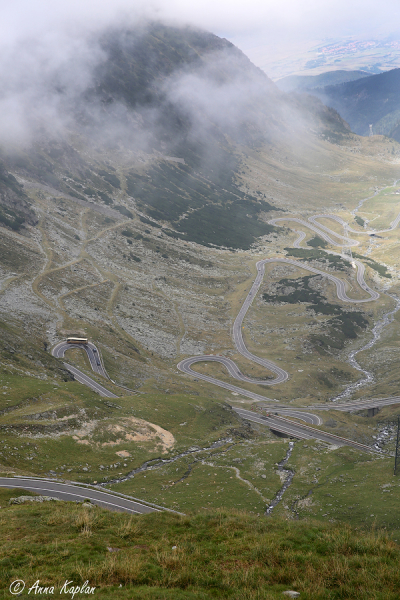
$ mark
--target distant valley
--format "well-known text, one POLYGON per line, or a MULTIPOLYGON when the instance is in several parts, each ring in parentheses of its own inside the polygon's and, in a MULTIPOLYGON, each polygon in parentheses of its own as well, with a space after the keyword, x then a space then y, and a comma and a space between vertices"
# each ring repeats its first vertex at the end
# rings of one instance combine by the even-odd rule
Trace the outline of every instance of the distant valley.
POLYGON ((323 40, 308 44, 308 48, 302 47, 296 54, 286 50, 284 56, 280 57, 273 54, 264 59, 263 67, 270 75, 275 80, 294 75, 307 76, 318 76, 327 72, 339 70, 351 71, 360 70, 375 74, 398 68, 400 64, 400 44, 397 36, 379 37, 369 37, 365 35, 361 37, 353 36, 343 38, 323 40))

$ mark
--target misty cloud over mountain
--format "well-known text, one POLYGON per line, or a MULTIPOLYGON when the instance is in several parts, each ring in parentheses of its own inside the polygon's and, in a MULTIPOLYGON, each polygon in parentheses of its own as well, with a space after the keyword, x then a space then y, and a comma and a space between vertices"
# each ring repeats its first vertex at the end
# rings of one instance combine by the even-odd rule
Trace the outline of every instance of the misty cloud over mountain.
POLYGON ((262 71, 256 67, 232 44, 211 34, 190 28, 175 28, 153 24, 137 26, 134 30, 111 29, 91 34, 49 36, 39 40, 28 40, 8 49, 0 68, 0 143, 7 146, 29 144, 40 135, 63 136, 77 127, 91 137, 112 143, 118 141, 141 150, 158 149, 181 142, 183 137, 204 140, 216 127, 221 135, 229 135, 237 142, 247 143, 260 137, 270 136, 275 131, 302 126, 304 117, 277 89, 262 71))
MULTIPOLYGON (((65 34, 27 41, 8 51, 8 61, 4 61, 0 75, 0 146, 9 172, 44 184, 77 198, 113 204, 122 188, 111 167, 110 160, 129 170, 124 176, 123 193, 152 218, 170 223, 180 235, 200 243, 247 246, 257 237, 272 229, 258 218, 259 212, 272 210, 267 201, 249 195, 238 186, 237 178, 243 154, 272 145, 303 146, 307 138, 327 128, 347 132, 340 116, 313 97, 290 96, 281 91, 243 53, 227 40, 191 27, 175 27, 153 22, 129 28, 114 27, 83 33, 81 29, 73 36, 65 34), (181 162, 170 164, 168 156, 181 162), (157 164, 160 157, 166 164, 157 164)), ((119 206, 128 216, 132 210, 119 206)))

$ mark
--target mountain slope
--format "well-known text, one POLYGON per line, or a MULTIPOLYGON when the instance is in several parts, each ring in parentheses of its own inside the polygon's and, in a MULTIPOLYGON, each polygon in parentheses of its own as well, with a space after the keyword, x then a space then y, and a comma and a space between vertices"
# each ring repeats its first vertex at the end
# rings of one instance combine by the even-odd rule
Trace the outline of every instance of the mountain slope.
POLYGON ((58 121, 67 121, 67 126, 57 134, 33 130, 34 143, 15 157, 15 153, 8 156, 8 167, 22 178, 48 185, 71 196, 115 207, 128 217, 137 208, 170 229, 174 235, 188 241, 237 248, 249 248, 256 238, 273 230, 265 221, 264 214, 274 210, 274 205, 265 201, 264 195, 246 192, 237 180, 243 158, 248 150, 260 148, 268 144, 290 144, 310 135, 309 130, 331 130, 346 134, 346 128, 339 116, 316 101, 292 98, 283 93, 231 43, 212 34, 190 28, 178 28, 153 24, 134 30, 108 30, 90 42, 98 51, 86 83, 71 91, 64 85, 54 86, 53 81, 61 80, 61 74, 52 72, 47 92, 63 113, 58 121), (112 155, 117 151, 120 156, 113 167, 112 155))
MULTIPOLYGON (((342 118, 311 95, 284 95, 232 45, 209 34, 154 25, 135 31, 108 31, 89 42, 96 50, 88 76, 75 69, 80 86, 53 85, 62 80, 62 73, 52 73, 42 98, 58 110, 57 118, 32 121, 29 140, 17 150, 2 137, 6 194, 26 194, 38 224, 26 222, 17 232, 4 222, 0 230, 0 353, 1 469, 26 475, 61 476, 75 481, 110 484, 121 491, 183 511, 232 506, 261 514, 283 486, 275 467, 287 454, 287 442, 263 428, 253 430, 229 407, 247 400, 177 370, 177 362, 191 355, 220 354, 235 360, 242 372, 252 377, 268 378, 268 372, 237 354, 231 327, 255 278, 257 260, 289 255, 299 234, 290 226, 271 229, 267 222, 273 216, 309 216, 331 211, 356 227, 351 210, 367 197, 363 210, 379 231, 397 215, 397 188, 384 190, 398 177, 399 146, 381 138, 361 138, 350 133, 342 118), (72 334, 95 342, 113 383, 93 373, 82 349, 70 347, 65 359, 100 382, 118 396, 113 403, 68 377, 61 361, 50 356, 49 348, 72 334), (155 431, 168 431, 169 449, 155 431)), ((347 362, 348 353, 371 339, 371 327, 391 309, 393 301, 382 293, 380 301, 357 308, 358 331, 331 316, 343 314, 334 288, 324 277, 305 278, 301 268, 271 263, 243 324, 246 344, 258 356, 278 361, 291 374, 288 381, 273 389, 274 403, 310 406, 324 402, 359 380, 361 374, 347 362), (302 291, 299 303, 284 302, 295 288, 302 291)), ((377 482, 376 464, 345 449, 325 451, 314 444, 297 443, 291 458, 295 478, 277 510, 289 517, 314 515, 321 523, 330 513, 340 520, 353 519, 360 527, 373 509, 378 525, 398 527, 385 502, 376 513, 382 488, 392 479, 391 458, 381 461, 377 482), (347 478, 347 492, 337 480, 337 492, 330 486, 339 473, 347 478), (340 492, 341 505, 332 507, 331 494, 340 492), (368 476, 377 483, 372 500, 368 476), (313 502, 301 504, 312 487, 313 502), (319 472, 320 484, 315 488, 314 475, 319 472)), ((356 396, 383 397, 398 393, 398 362, 396 354, 399 322, 395 318, 375 345, 363 353, 362 366, 374 374, 373 384, 357 391, 356 396)), ((366 281, 377 290, 396 285, 397 237, 397 229, 382 238, 363 235, 358 254, 366 256, 366 281), (386 264, 394 278, 380 278, 386 264)), ((386 431, 387 449, 392 450, 396 408, 372 417, 329 413, 328 428, 372 445, 386 431)), ((357 298, 360 293, 355 270, 341 259, 326 262, 322 250, 307 251, 305 243, 320 244, 308 234, 296 256, 346 280, 357 298)), ((199 372, 233 383, 224 368, 215 362, 196 366, 199 372)), ((246 388, 264 395, 267 404, 272 390, 245 383, 246 388)))
POLYGON ((23 186, 19 183, 15 177, 8 172, 4 165, 0 161, 0 225, 8 227, 16 231, 20 230, 24 223, 31 225, 36 225, 38 220, 34 212, 31 207, 27 197, 23 190, 23 186))
POLYGON ((384 73, 363 78, 356 81, 326 87, 322 90, 316 90, 312 92, 328 105, 334 107, 350 125, 353 131, 361 135, 369 135, 369 125, 373 124, 373 132, 387 135, 399 140, 396 128, 400 120, 400 69, 394 69, 384 73))

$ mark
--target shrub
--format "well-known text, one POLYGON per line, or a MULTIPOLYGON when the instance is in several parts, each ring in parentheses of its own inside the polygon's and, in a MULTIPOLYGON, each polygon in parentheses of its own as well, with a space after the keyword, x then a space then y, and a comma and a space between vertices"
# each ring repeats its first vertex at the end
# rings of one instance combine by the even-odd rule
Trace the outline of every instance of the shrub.
POLYGON ((321 247, 322 248, 326 248, 328 244, 326 240, 323 239, 318 236, 316 236, 308 241, 307 240, 307 245, 308 245, 315 248, 321 247))
POLYGON ((128 209, 124 206, 118 205, 114 207, 114 208, 123 215, 129 217, 129 218, 133 218, 133 213, 128 209))

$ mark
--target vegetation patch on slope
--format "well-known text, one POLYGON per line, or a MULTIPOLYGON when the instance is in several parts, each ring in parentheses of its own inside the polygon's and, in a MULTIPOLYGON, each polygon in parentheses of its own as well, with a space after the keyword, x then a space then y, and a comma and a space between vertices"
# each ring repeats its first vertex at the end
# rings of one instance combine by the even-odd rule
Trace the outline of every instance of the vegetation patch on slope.
POLYGON ((284 302, 290 304, 304 303, 309 304, 308 310, 324 315, 334 317, 326 321, 327 333, 322 335, 311 335, 310 339, 316 347, 324 351, 330 348, 340 349, 344 347, 344 343, 346 339, 355 339, 358 333, 367 327, 368 322, 362 312, 358 311, 350 311, 345 310, 339 306, 329 303, 319 291, 312 286, 315 276, 305 276, 296 280, 290 279, 283 279, 277 282, 277 293, 273 294, 264 293, 262 297, 265 302, 284 302))
MULTIPOLYGON (((329 254, 315 247, 315 249, 311 250, 300 248, 293 248, 285 247, 284 250, 287 251, 290 256, 297 258, 301 258, 307 260, 316 260, 325 262, 326 266, 329 266, 339 270, 345 270, 348 265, 341 257, 329 254)), ((318 242, 314 245, 322 246, 318 242)))
MULTIPOLYGON (((232 179, 236 162, 235 157, 227 154, 218 158, 227 162, 224 171, 219 163, 218 172, 204 174, 188 165, 160 164, 152 168, 146 176, 131 171, 127 177, 128 193, 135 198, 139 206, 156 220, 170 221, 177 232, 166 232, 171 236, 199 243, 206 246, 213 245, 247 249, 257 237, 274 231, 274 227, 258 219, 260 213, 278 210, 266 201, 245 194, 233 184, 232 179)), ((157 227, 154 222, 141 217, 141 221, 157 227)))
POLYGON ((318 236, 316 236, 311 239, 307 241, 307 245, 310 246, 312 246, 314 248, 325 248, 329 245, 328 244, 325 240, 318 236))
POLYGON ((387 272, 387 267, 368 257, 359 254, 355 252, 353 252, 353 256, 362 260, 366 262, 369 267, 370 267, 377 272, 383 277, 390 278, 392 278, 391 274, 387 272))

